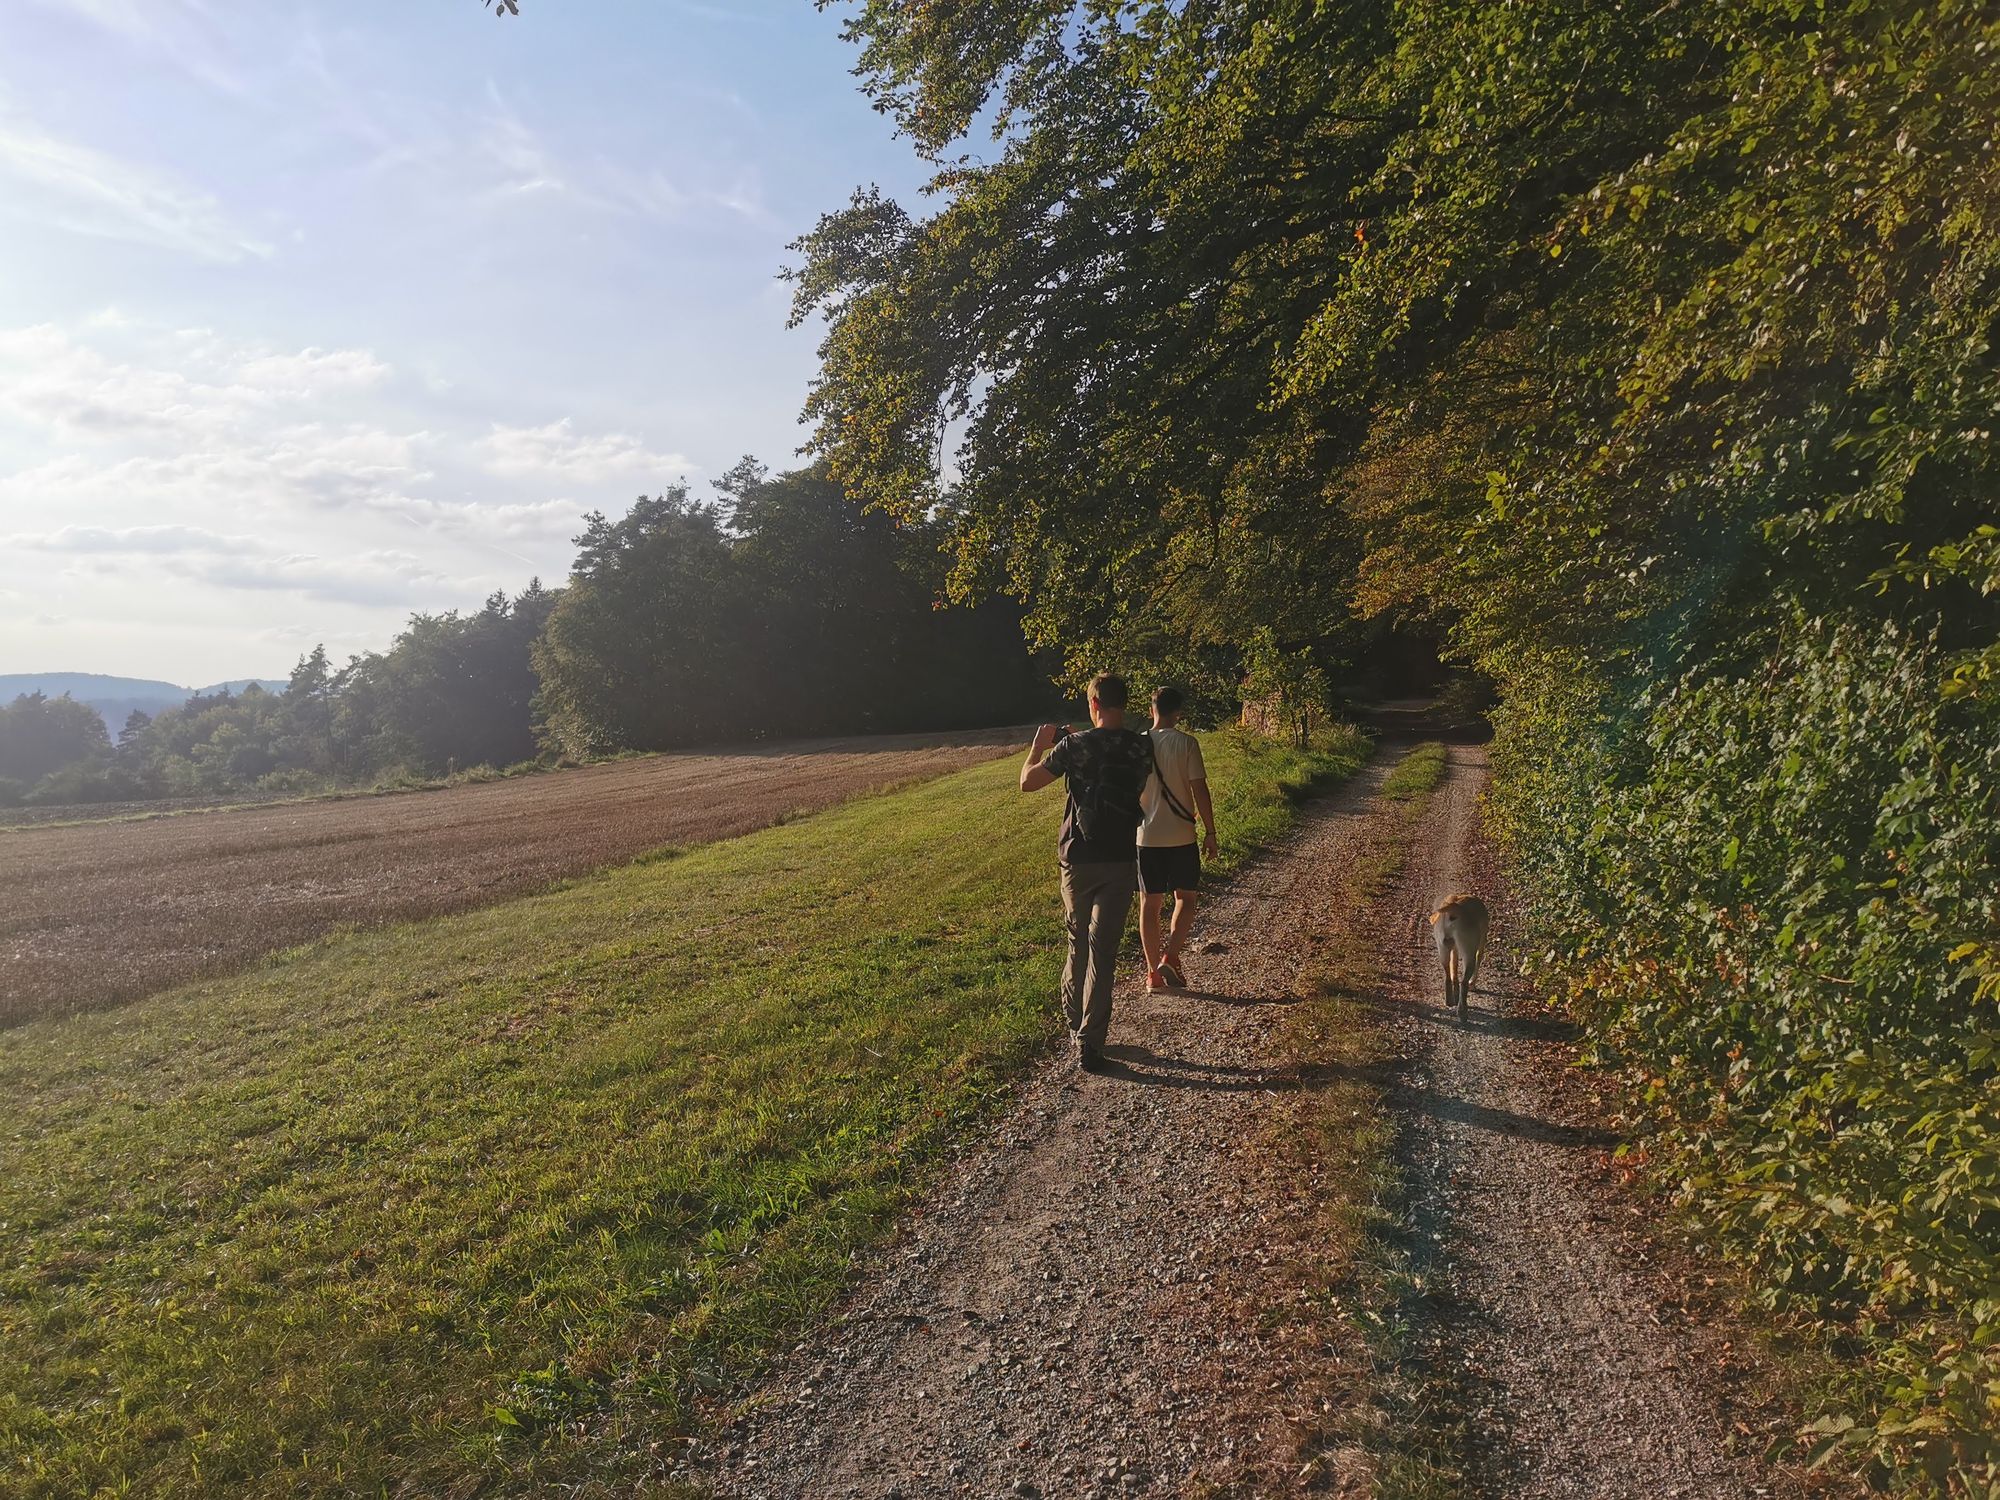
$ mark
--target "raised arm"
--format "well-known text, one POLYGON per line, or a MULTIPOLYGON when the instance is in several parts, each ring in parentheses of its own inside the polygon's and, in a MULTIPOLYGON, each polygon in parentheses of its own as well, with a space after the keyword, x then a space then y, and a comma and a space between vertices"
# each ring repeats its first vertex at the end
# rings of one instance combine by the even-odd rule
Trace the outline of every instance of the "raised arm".
POLYGON ((1044 724, 1037 729, 1020 772, 1019 785, 1023 792, 1037 791, 1053 783, 1056 777, 1043 763, 1059 735, 1058 725, 1044 724))

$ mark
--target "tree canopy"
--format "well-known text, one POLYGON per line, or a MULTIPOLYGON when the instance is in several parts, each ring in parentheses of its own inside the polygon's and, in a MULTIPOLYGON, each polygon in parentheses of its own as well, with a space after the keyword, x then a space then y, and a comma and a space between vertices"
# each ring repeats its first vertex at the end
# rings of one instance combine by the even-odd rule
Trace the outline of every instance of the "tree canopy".
POLYGON ((1445 610, 1464 649, 1498 662, 1533 644, 1603 657, 1696 651, 1776 569, 1811 589, 1928 582, 1970 649, 1992 645, 1994 614, 1969 608, 2000 556, 1984 526, 1995 375, 1984 338, 1994 315, 1991 14, 1980 6, 1327 4, 1315 0, 911 5, 871 0, 849 22, 870 94, 936 162, 940 209, 925 218, 867 191, 800 242, 796 312, 830 319, 808 415, 833 476, 892 514, 950 517, 961 596, 997 587, 1029 602, 1031 629, 1081 663, 1167 622, 1179 638, 1239 645, 1262 627, 1294 641, 1340 638, 1353 605, 1445 610), (938 456, 962 432, 955 468, 938 456))
POLYGON ((625 747, 653 749, 732 738, 950 727, 1027 717, 1050 696, 1021 645, 1017 613, 1003 607, 939 613, 936 538, 930 524, 864 513, 826 476, 808 469, 775 476, 748 458, 717 483, 722 503, 698 503, 683 486, 638 502, 618 521, 590 517, 570 584, 535 652, 547 736, 572 755, 625 747))
POLYGON ((922 212, 865 189, 798 244, 795 317, 825 317, 812 451, 867 504, 949 528, 955 596, 1011 593, 1076 678, 1100 661, 1199 660, 1301 683, 1357 646, 1354 615, 1420 614, 1501 686, 1493 812, 1532 903, 1549 987, 1567 990, 1658 1125, 1657 1158, 1715 1235, 1759 1265, 1774 1301, 1834 1318, 1873 1350, 1867 1398, 1824 1428, 1910 1476, 1991 1485, 2000 1335, 1992 1213, 2000 1097, 2000 767, 2000 529, 1995 512, 2000 313, 2000 12, 1961 0, 1714 0, 1659 6, 1466 0, 859 0, 848 21, 866 91, 937 167, 922 212))

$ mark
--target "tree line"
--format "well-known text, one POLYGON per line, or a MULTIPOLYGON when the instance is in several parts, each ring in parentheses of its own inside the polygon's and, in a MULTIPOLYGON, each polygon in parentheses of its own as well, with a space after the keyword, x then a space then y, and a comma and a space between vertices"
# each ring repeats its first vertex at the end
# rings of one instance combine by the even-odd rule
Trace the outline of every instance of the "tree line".
POLYGON ((817 469, 777 475, 747 459, 717 484, 721 502, 700 502, 682 485, 640 500, 620 519, 589 515, 568 585, 493 594, 478 611, 415 615, 389 647, 336 666, 319 647, 300 660, 283 691, 212 692, 151 717, 135 711, 115 736, 88 705, 31 693, 0 708, 0 804, 58 804, 321 790, 754 738, 978 727, 1032 717, 1051 697, 1047 676, 1024 648, 1016 611, 1002 602, 973 610, 939 610, 940 566, 936 526, 862 513, 817 469))
POLYGON ((1858 1446, 1895 1478, 1986 1494, 2000 1471, 2000 1231, 2000 482, 2000 156, 2000 14, 1959 0, 1707 0, 1664 6, 1353 0, 1021 0, 1001 8, 859 0, 846 22, 869 96, 938 167, 924 212, 864 190, 798 245, 795 317, 825 319, 813 449, 852 494, 894 516, 947 518, 953 597, 1012 596, 1074 680, 1100 661, 1229 683, 1251 663, 1294 699, 1320 694, 1372 616, 1423 619, 1499 687, 1492 810, 1534 919, 1515 947, 1551 955, 1536 977, 1589 1023, 1596 1053, 1629 1077, 1659 1175, 1777 1304, 1868 1351, 1861 1386, 1807 1441, 1858 1446))

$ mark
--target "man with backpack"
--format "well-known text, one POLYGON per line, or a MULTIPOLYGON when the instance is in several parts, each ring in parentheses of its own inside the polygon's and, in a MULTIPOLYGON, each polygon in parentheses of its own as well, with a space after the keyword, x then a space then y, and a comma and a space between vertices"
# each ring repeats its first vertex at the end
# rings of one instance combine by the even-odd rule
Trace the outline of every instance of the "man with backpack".
POLYGON ((1147 789, 1145 819, 1138 837, 1138 867, 1141 902, 1140 929, 1149 993, 1186 987, 1180 958, 1190 932, 1201 875, 1201 858, 1215 859, 1218 852, 1216 824, 1199 741, 1177 727, 1185 696, 1177 687, 1161 687, 1152 695, 1154 727, 1149 736, 1156 772, 1147 789), (1170 926, 1163 934, 1161 917, 1167 894, 1176 897, 1170 926), (1206 834, 1197 847, 1197 815, 1206 834))
POLYGON ((1148 738, 1124 727, 1128 688, 1123 678, 1105 672, 1094 679, 1088 692, 1092 728, 1075 734, 1045 723, 1037 731, 1018 779, 1022 791, 1035 791, 1065 777, 1068 792, 1059 839, 1061 886, 1068 933, 1068 956, 1060 991, 1063 1010, 1084 1071, 1100 1072, 1111 1015, 1118 951, 1135 890, 1137 837, 1143 818, 1142 797, 1154 765, 1148 738))

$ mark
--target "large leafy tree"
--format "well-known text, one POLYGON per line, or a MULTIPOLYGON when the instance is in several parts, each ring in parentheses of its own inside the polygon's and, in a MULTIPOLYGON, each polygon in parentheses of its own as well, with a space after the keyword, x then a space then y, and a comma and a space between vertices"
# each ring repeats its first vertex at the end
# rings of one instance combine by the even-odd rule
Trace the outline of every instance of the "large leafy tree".
POLYGON ((921 729, 988 724, 1029 717, 1048 701, 1046 681, 1022 646, 1018 612, 993 601, 975 609, 940 610, 940 527, 927 521, 896 521, 879 511, 863 510, 818 467, 773 476, 748 458, 717 485, 731 501, 730 524, 740 587, 754 606, 755 634, 748 680, 761 701, 751 726, 759 733, 921 729))
POLYGON ((872 92, 938 165, 943 208, 923 220, 866 192, 800 243, 796 316, 828 315, 822 370, 807 407, 831 473, 867 501, 905 518, 944 516, 952 528, 957 596, 999 589, 1026 602, 1032 638, 1063 651, 1074 676, 1105 655, 1192 664, 1265 631, 1337 652, 1351 630, 1348 582, 1358 551, 1332 479, 1366 416, 1280 391, 1273 373, 1335 288, 1367 209, 1351 196, 1383 124, 1349 116, 1341 95, 1355 64, 1309 44, 1275 57, 1263 40, 1268 25, 1240 8, 1217 6, 875 6, 853 20, 872 92), (1231 109, 1214 74, 1252 58, 1268 91, 1264 111, 1231 109), (984 164, 952 151, 974 120, 995 117, 997 158, 984 164))
POLYGON ((1845 1429, 1969 1491, 1998 1473, 1992 1237, 2000 939, 1991 747, 2000 735, 2000 515, 1995 514, 2000 318, 2000 12, 1961 0, 1713 0, 1656 6, 1463 0, 860 0, 849 23, 868 92, 939 168, 923 214, 865 191, 801 242, 797 313, 827 317, 813 441, 837 478, 876 506, 951 526, 960 592, 1002 587, 1029 601, 1031 630, 1084 658, 1135 641, 1158 653, 1234 650, 1302 672, 1341 646, 1349 608, 1423 611, 1503 685, 1495 806, 1604 1050, 1644 1081, 1683 1189, 1731 1244, 1764 1262, 1774 1295, 1845 1308, 1882 1345, 1879 1416, 1845 1429))
MULTIPOLYGON (((1295 1, 976 5, 871 0, 849 22, 869 92, 939 167, 928 218, 866 191, 802 242, 797 312, 828 315, 823 367, 807 408, 834 476, 891 512, 952 518, 961 593, 1000 586, 1028 600, 1036 636, 1088 652, 1129 636, 1238 644, 1257 633, 1339 640, 1358 564, 1364 605, 1439 608, 1498 666, 1531 644, 1603 656, 1694 650, 1780 567, 1818 587, 1855 588, 1887 565, 1935 585, 1954 573, 1990 591, 1997 549, 1982 516, 1992 398, 1991 15, 1980 6, 1737 4, 1655 8, 1295 1), (972 154, 981 126, 993 129, 989 160, 972 154)), ((1969 650, 1991 645, 1991 620, 1949 596, 1969 650)))
POLYGON ((742 719, 744 650, 754 622, 733 581, 730 550, 717 507, 695 501, 683 485, 655 497, 642 497, 616 522, 597 512, 589 516, 570 581, 533 650, 543 715, 550 739, 568 753, 582 755, 623 748, 653 749, 714 739, 736 731, 742 719))
MULTIPOLYGON (((433 774, 482 764, 504 766, 532 758, 538 750, 533 711, 538 684, 530 654, 560 596, 534 580, 512 600, 501 591, 491 595, 477 612, 414 616, 386 653, 362 657, 321 691, 295 674, 289 699, 297 699, 301 710, 350 695, 357 697, 343 726, 350 735, 361 720, 367 721, 364 758, 376 765, 402 763, 433 774)), ((314 664, 309 658, 300 670, 310 674, 314 664)))
POLYGON ((104 755, 109 749, 109 735, 103 720, 94 709, 65 695, 53 699, 37 692, 17 696, 11 703, 0 707, 0 776, 23 783, 32 783, 63 766, 104 755))
POLYGON ((617 523, 593 516, 569 586, 535 652, 548 736, 569 753, 693 744, 727 738, 945 727, 1027 717, 1043 697, 1020 638, 1018 616, 1006 608, 939 612, 935 527, 863 512, 820 470, 773 474, 747 458, 718 483, 722 503, 698 504, 683 489, 640 503, 617 523))

